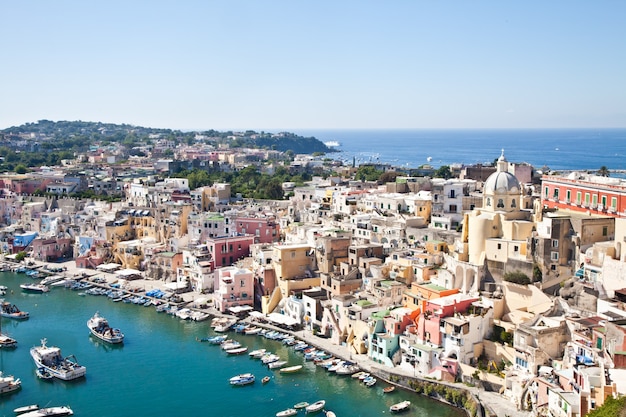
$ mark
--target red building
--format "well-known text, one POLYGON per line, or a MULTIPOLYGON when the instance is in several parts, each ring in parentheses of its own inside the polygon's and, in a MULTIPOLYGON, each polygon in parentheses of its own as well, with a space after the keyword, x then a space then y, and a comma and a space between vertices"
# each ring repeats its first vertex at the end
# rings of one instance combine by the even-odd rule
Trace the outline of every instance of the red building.
POLYGON ((275 243, 280 241, 280 228, 274 217, 262 218, 239 217, 235 219, 236 232, 242 234, 250 234, 255 236, 255 243, 275 243))
POLYGON ((565 209, 578 212, 610 216, 613 217, 626 218, 626 181, 615 178, 603 177, 585 174, 574 173, 567 177, 548 175, 542 176, 541 197, 543 207, 550 208, 565 209))
POLYGON ((207 247, 212 256, 212 268, 215 269, 225 266, 230 266, 240 259, 249 256, 250 252, 250 245, 254 244, 255 237, 251 235, 238 235, 236 236, 216 237, 210 238, 206 241, 207 247))

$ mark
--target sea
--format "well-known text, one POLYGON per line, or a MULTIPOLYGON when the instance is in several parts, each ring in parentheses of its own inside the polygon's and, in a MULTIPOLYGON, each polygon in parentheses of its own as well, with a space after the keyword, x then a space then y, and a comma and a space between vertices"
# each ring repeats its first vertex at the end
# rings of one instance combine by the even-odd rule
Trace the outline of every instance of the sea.
POLYGON ((412 408, 403 416, 438 417, 463 417, 465 412, 430 399, 400 389, 388 395, 382 392, 383 382, 369 388, 349 377, 333 375, 303 359, 301 354, 279 342, 252 335, 230 334, 231 338, 239 341, 250 350, 264 348, 277 354, 291 365, 303 364, 304 368, 300 373, 284 374, 271 370, 247 355, 229 356, 217 346, 195 340, 213 334, 209 322, 187 322, 148 307, 112 301, 105 296, 80 295, 77 291, 55 287, 45 294, 32 294, 21 291, 19 284, 33 280, 22 273, 0 272, 0 284, 10 288, 4 298, 31 314, 25 322, 2 318, 2 331, 19 340, 17 349, 0 349, 0 369, 6 375, 14 375, 22 380, 22 390, 0 396, 0 416, 14 416, 13 409, 26 405, 53 406, 69 405, 77 416, 204 416, 239 417, 260 416, 273 417, 276 413, 303 401, 311 403, 322 399, 326 401, 326 408, 340 417, 363 417, 387 415, 392 404, 405 400, 412 401, 412 408), (34 364, 28 351, 31 347, 40 345, 43 338, 47 339, 47 345, 60 347, 64 356, 72 355, 87 368, 86 377, 73 381, 41 380, 36 377, 34 364), (123 345, 108 345, 90 335, 86 322, 96 312, 108 319, 111 326, 120 328, 126 334, 123 345), (252 386, 232 387, 228 378, 249 371, 258 379, 252 386), (260 380, 266 375, 271 377, 270 383, 262 384, 260 380))
POLYGON ((293 132, 306 137, 313 136, 323 142, 332 144, 337 153, 326 154, 330 158, 343 160, 346 164, 382 163, 400 167, 415 168, 428 164, 436 168, 446 165, 462 164, 467 165, 480 163, 491 164, 503 153, 509 162, 521 163, 525 162, 544 172, 569 170, 596 171, 604 165, 616 176, 621 176, 626 168, 626 128, 603 129, 400 129, 378 129, 362 130, 354 129, 332 130, 297 129, 293 132))

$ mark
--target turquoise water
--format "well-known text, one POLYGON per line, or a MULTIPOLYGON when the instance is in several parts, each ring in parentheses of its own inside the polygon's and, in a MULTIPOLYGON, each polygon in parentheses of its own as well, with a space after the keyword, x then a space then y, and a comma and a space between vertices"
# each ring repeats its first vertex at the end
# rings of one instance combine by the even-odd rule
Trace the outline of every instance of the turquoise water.
POLYGON ((0 284, 14 291, 4 298, 31 314, 29 320, 20 322, 2 318, 2 330, 18 340, 18 349, 0 351, 0 369, 5 373, 21 378, 23 387, 20 391, 0 397, 0 416, 13 416, 12 409, 29 404, 71 406, 77 416, 173 416, 188 415, 231 416, 274 416, 278 412, 302 401, 314 402, 320 399, 326 400, 326 408, 334 411, 339 417, 388 415, 390 405, 405 399, 412 400, 413 408, 402 416, 457 417, 466 415, 459 410, 404 391, 382 394, 383 385, 367 388, 350 378, 332 375, 308 362, 291 348, 259 336, 230 335, 252 349, 265 348, 288 359, 290 365, 305 364, 304 370, 299 374, 284 375, 269 370, 257 360, 250 359, 248 355, 228 356, 217 346, 196 342, 194 338, 206 336, 210 331, 209 321, 199 323, 185 322, 163 313, 157 313, 154 308, 114 302, 105 297, 78 296, 76 292, 56 287, 46 294, 26 294, 19 289, 19 284, 31 280, 24 275, 0 272, 0 284), (49 346, 59 346, 65 356, 74 354, 79 362, 87 367, 87 377, 74 381, 42 381, 37 378, 29 349, 45 337, 49 346), (112 326, 121 328, 126 337, 122 346, 107 345, 90 336, 85 322, 98 310, 112 326), (255 385, 235 388, 229 385, 228 379, 234 375, 251 371, 257 378, 255 385), (272 376, 271 381, 263 386, 259 380, 266 375, 272 376))

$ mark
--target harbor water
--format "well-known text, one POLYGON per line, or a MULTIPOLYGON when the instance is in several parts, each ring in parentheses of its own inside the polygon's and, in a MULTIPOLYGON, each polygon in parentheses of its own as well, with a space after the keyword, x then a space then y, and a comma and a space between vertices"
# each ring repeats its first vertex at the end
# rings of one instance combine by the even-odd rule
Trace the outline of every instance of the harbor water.
POLYGON ((16 321, 2 317, 2 331, 19 340, 17 349, 0 349, 0 368, 5 375, 14 375, 22 380, 22 390, 0 396, 0 416, 14 416, 13 409, 30 404, 53 406, 69 405, 77 416, 154 416, 211 415, 227 417, 262 416, 273 417, 278 412, 303 401, 311 403, 322 399, 326 401, 325 409, 334 411, 337 416, 378 416, 390 414, 388 407, 403 400, 411 400, 412 406, 403 416, 462 417, 464 412, 433 400, 399 389, 389 394, 383 394, 384 382, 369 388, 348 376, 333 375, 309 362, 304 361, 302 354, 279 342, 252 335, 228 334, 251 350, 264 348, 277 354, 290 365, 305 365, 299 373, 281 374, 276 370, 270 370, 258 360, 251 359, 248 354, 229 356, 219 346, 197 342, 196 338, 211 336, 210 321, 188 322, 157 311, 152 307, 112 301, 104 296, 79 295, 77 291, 54 287, 46 294, 32 294, 23 292, 18 285, 33 280, 22 273, 0 272, 0 284, 10 288, 4 298, 30 314, 29 320, 16 321), (87 367, 87 376, 74 381, 42 380, 37 378, 29 349, 39 344, 44 337, 48 345, 60 347, 64 356, 74 355, 79 363, 87 367), (126 334, 123 345, 109 345, 90 335, 85 322, 96 312, 106 318, 112 327, 119 327, 126 334), (229 377, 249 371, 256 376, 256 383, 235 388, 229 384, 229 377), (270 383, 262 384, 260 380, 267 375, 271 377, 270 383))

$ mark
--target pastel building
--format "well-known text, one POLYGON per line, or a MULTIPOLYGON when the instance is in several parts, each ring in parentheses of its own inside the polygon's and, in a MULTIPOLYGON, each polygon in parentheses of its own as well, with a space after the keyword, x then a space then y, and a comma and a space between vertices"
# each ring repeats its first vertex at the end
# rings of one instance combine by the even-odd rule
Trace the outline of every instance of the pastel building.
POLYGON ((214 298, 215 308, 222 313, 227 312, 231 307, 244 306, 253 306, 254 298, 254 280, 253 273, 249 270, 231 266, 217 269, 215 273, 214 298))

